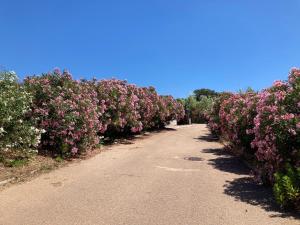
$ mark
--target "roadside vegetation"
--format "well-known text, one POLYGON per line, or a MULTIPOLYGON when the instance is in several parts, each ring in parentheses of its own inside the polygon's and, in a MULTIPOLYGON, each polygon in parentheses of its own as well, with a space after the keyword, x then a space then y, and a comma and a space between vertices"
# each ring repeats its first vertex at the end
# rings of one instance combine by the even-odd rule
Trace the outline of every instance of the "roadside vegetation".
POLYGON ((185 98, 178 99, 179 102, 184 106, 185 116, 177 122, 179 123, 177 124, 181 124, 198 123, 203 123, 207 122, 207 115, 210 114, 211 109, 212 111, 213 104, 216 99, 219 95, 220 94, 214 91, 215 90, 205 89, 204 88, 200 89, 194 90, 193 94, 185 98))
POLYGON ((287 81, 277 81, 270 87, 258 92, 252 90, 236 93, 223 93, 214 99, 213 105, 205 116, 208 120, 208 124, 213 134, 217 135, 229 143, 232 150, 251 163, 256 180, 261 183, 272 186, 276 200, 282 207, 299 209, 300 205, 300 69, 294 68, 290 71, 287 81))
POLYGON ((153 87, 138 87, 125 81, 115 79, 105 80, 74 80, 69 72, 56 69, 54 71, 37 76, 26 77, 23 81, 19 81, 15 72, 6 71, 0 72, 0 167, 17 167, 24 166, 37 154, 52 158, 58 163, 64 159, 78 157, 88 150, 96 149, 106 140, 111 141, 115 139, 138 133, 162 128, 172 120, 184 118, 184 110, 182 105, 171 96, 160 96, 153 87))
MULTIPOLYGON (((272 86, 257 92, 250 88, 236 93, 225 92, 219 93, 209 89, 197 89, 190 97, 175 100, 172 96, 160 96, 153 87, 138 87, 125 81, 115 79, 103 80, 74 80, 68 71, 61 71, 57 69, 52 72, 36 76, 29 76, 20 82, 14 72, 5 71, 0 73, 0 166, 13 168, 23 166, 31 162, 33 157, 42 156, 53 160, 56 164, 61 162, 65 159, 79 157, 88 150, 97 149, 105 141, 113 141, 117 138, 127 137, 131 135, 162 128, 175 118, 179 124, 200 123, 207 123, 213 135, 218 136, 227 143, 230 150, 244 159, 252 167, 254 176, 257 182, 266 185, 272 186, 276 201, 284 208, 300 208, 300 69, 294 68, 290 71, 287 81, 275 81, 272 86)), ((47 160, 43 159, 38 167, 50 168, 53 163, 43 165, 47 160)))
POLYGON ((198 123, 207 123, 213 135, 217 136, 227 144, 227 148, 233 153, 243 158, 248 165, 252 168, 252 172, 256 181, 262 184, 272 186, 275 198, 278 204, 285 208, 295 208, 300 210, 300 69, 294 68, 290 71, 287 81, 277 81, 270 87, 257 92, 249 88, 245 91, 238 91, 237 93, 225 92, 219 93, 209 89, 198 89, 194 91, 192 95, 184 99, 178 99, 184 107, 185 113, 185 117, 179 121, 179 124, 198 123))

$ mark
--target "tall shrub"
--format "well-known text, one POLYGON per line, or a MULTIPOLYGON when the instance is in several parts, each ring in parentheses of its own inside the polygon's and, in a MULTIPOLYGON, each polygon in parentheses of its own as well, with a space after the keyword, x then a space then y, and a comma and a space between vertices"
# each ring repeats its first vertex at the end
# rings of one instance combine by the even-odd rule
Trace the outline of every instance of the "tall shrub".
POLYGON ((260 94, 260 98, 257 109, 258 115, 254 118, 255 126, 253 130, 255 135, 255 139, 252 143, 253 148, 257 149, 256 154, 257 159, 260 163, 257 169, 258 176, 264 181, 274 184, 275 195, 282 205, 300 204, 300 179, 299 175, 300 161, 300 69, 292 69, 287 82, 278 81, 270 88, 265 90, 260 94))
POLYGON ((0 75, 0 153, 6 150, 20 151, 31 151, 35 149, 40 141, 40 137, 42 130, 38 129, 33 125, 33 121, 28 118, 27 115, 31 111, 30 107, 32 100, 32 95, 26 91, 22 85, 18 83, 16 74, 13 72, 1 72, 0 75))
POLYGON ((37 126, 46 131, 42 136, 41 148, 51 148, 54 152, 66 155, 72 155, 93 147, 99 142, 99 138, 97 132, 103 129, 103 125, 99 120, 101 109, 99 110, 97 94, 93 88, 89 84, 76 81, 73 80, 71 74, 66 71, 62 73, 58 70, 54 70, 53 72, 39 76, 28 77, 25 81, 27 89, 32 93, 33 97, 32 109, 31 116, 37 120, 37 126))
POLYGON ((223 92, 222 94, 221 92, 217 98, 216 97, 212 105, 212 107, 211 111, 207 114, 208 126, 213 134, 219 136, 221 135, 221 129, 220 114, 221 104, 233 94, 228 92, 223 92))
POLYGON ((137 86, 129 84, 125 81, 114 79, 110 80, 102 80, 97 83, 96 87, 99 101, 105 101, 106 106, 106 110, 103 115, 106 122, 107 130, 105 135, 115 135, 119 133, 138 132, 143 129, 143 125, 140 120, 141 116, 139 112, 139 99, 136 93, 137 86))
POLYGON ((148 87, 150 88, 143 87, 145 88, 140 88, 136 89, 137 95, 139 99, 139 106, 138 110, 141 117, 142 124, 144 129, 151 129, 156 127, 159 122, 159 119, 157 115, 159 114, 159 105, 160 97, 157 93, 154 87, 148 87))
POLYGON ((240 152, 246 156, 250 154, 253 154, 253 150, 251 148, 251 143, 254 138, 253 132, 248 131, 254 128, 254 124, 253 120, 256 115, 256 106, 258 98, 257 94, 253 92, 246 92, 244 93, 234 94, 227 99, 224 100, 221 104, 219 113, 220 121, 221 132, 223 137, 232 144, 235 149, 239 149, 240 152))

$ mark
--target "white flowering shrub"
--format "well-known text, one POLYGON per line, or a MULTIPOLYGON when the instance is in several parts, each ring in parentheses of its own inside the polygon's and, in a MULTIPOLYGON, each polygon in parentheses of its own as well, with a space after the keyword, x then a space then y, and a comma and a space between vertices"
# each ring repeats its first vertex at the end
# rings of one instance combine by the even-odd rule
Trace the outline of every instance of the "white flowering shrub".
POLYGON ((31 119, 26 117, 26 116, 30 110, 30 105, 32 100, 32 96, 27 92, 25 91, 23 86, 18 83, 16 74, 13 72, 0 72, 0 153, 7 150, 11 150, 16 151, 25 150, 27 151, 32 150, 39 144, 42 131, 34 127, 31 119))

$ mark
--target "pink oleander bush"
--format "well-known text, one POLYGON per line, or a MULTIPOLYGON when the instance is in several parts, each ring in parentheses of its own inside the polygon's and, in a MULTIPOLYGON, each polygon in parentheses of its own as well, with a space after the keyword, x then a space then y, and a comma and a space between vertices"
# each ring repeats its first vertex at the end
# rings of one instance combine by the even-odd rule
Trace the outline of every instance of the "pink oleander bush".
POLYGON ((160 97, 159 112, 159 126, 164 125, 168 122, 172 120, 179 120, 183 118, 185 114, 183 105, 178 101, 173 98, 173 97, 169 95, 167 96, 162 96, 160 97))
POLYGON ((73 80, 71 74, 66 71, 62 72, 57 69, 50 73, 26 78, 24 84, 27 90, 32 96, 31 110, 29 111, 28 116, 33 119, 37 128, 45 131, 41 137, 40 149, 52 150, 55 154, 61 154, 65 156, 71 156, 95 147, 103 136, 113 138, 139 132, 146 129, 158 128, 164 126, 171 120, 181 118, 184 113, 183 106, 171 96, 159 96, 153 87, 145 88, 141 88, 121 80, 113 79, 107 80, 77 81, 73 80))
POLYGON ((263 90, 257 94, 248 92, 241 94, 233 94, 224 98, 218 98, 214 104, 214 109, 208 117, 209 121, 209 126, 213 133, 220 135, 226 140, 230 142, 233 147, 237 147, 241 149, 243 153, 252 154, 256 162, 254 173, 257 180, 272 185, 277 202, 283 206, 288 206, 299 207, 300 203, 300 69, 293 68, 290 73, 287 81, 275 81, 272 87, 263 90))
POLYGON ((261 170, 268 179, 269 181, 273 182, 273 174, 277 171, 283 168, 286 162, 292 163, 293 165, 300 166, 299 156, 300 138, 300 70, 296 69, 292 69, 287 82, 276 81, 271 88, 263 90, 260 94, 256 110, 257 110, 257 115, 254 119, 254 127, 252 131, 255 135, 255 138, 252 143, 252 147, 256 149, 256 156, 259 161, 263 163, 263 167, 261 170))
POLYGON ((219 136, 221 135, 221 130, 220 111, 222 102, 229 98, 232 94, 227 92, 223 92, 225 93, 222 93, 215 99, 213 105, 212 104, 212 109, 207 115, 206 113, 206 118, 208 122, 208 126, 213 134, 219 136))
POLYGON ((182 105, 170 96, 159 96, 153 87, 145 88, 147 87, 141 88, 121 80, 112 79, 110 80, 102 80, 96 83, 95 85, 98 95, 99 102, 105 103, 105 112, 102 116, 102 121, 104 121, 106 130, 105 135, 108 136, 112 136, 133 133, 137 133, 145 129, 149 129, 161 127, 165 125, 171 120, 181 118, 184 112, 182 105))
POLYGON ((257 107, 257 115, 254 120, 254 126, 253 131, 255 138, 252 143, 252 147, 256 150, 255 154, 259 163, 256 171, 258 178, 265 182, 269 182, 274 185, 274 191, 277 201, 282 205, 294 205, 299 207, 300 203, 300 69, 292 69, 287 82, 276 81, 272 87, 264 90, 260 93, 259 100, 257 107))
POLYGON ((160 97, 157 93, 154 87, 148 87, 150 88, 143 87, 145 88, 140 88, 136 89, 136 92, 135 92, 139 99, 139 107, 138 109, 144 129, 151 129, 157 127, 159 118, 158 113, 159 115, 159 105, 160 97))
POLYGON ((247 154, 253 154, 253 150, 251 148, 251 143, 254 138, 254 134, 248 131, 254 127, 253 120, 256 115, 256 106, 258 98, 257 94, 251 91, 244 92, 246 93, 233 94, 227 99, 223 100, 220 106, 219 116, 220 118, 220 131, 223 135, 226 140, 230 141, 234 148, 238 148, 244 156, 247 154))
MULTIPOLYGON (((290 135, 290 130, 289 126, 292 118, 294 115, 287 113, 286 108, 285 99, 288 93, 289 85, 286 83, 277 81, 271 88, 263 90, 259 95, 259 99, 256 110, 258 115, 253 120, 254 128, 248 132, 255 134, 255 137, 251 144, 252 148, 256 150, 255 154, 257 159, 261 163, 257 171, 257 176, 265 181, 273 182, 275 172, 279 169, 282 158, 278 148, 279 141, 284 145, 289 143, 286 142, 290 135)), ((288 148, 288 146, 283 146, 284 148, 288 148)))
POLYGON ((185 116, 185 111, 184 106, 178 99, 174 100, 176 99, 173 99, 173 103, 175 106, 175 115, 172 116, 175 117, 171 119, 176 119, 178 121, 182 120, 185 116))
POLYGON ((133 133, 141 131, 143 129, 143 125, 141 120, 141 116, 139 112, 139 100, 135 90, 139 88, 134 85, 129 84, 125 81, 112 79, 110 80, 102 80, 96 84, 96 88, 98 95, 99 101, 105 102, 106 110, 103 116, 102 120, 104 120, 106 124, 105 125, 107 129, 106 134, 110 135, 114 133, 119 133, 132 131, 133 133))
POLYGON ((73 80, 70 74, 65 70, 62 74, 58 69, 51 73, 26 78, 25 83, 26 88, 34 96, 32 104, 32 110, 30 116, 36 119, 37 127, 46 131, 42 136, 41 148, 52 149, 54 152, 66 155, 73 155, 82 151, 96 146, 99 142, 98 132, 103 131, 105 126, 99 118, 103 113, 106 106, 100 103, 97 97, 97 93, 90 84, 73 80))

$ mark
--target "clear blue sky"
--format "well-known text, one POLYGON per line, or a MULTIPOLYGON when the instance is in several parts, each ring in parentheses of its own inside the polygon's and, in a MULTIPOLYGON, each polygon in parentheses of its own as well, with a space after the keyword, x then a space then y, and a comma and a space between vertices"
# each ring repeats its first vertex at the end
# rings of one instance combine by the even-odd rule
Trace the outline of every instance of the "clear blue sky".
POLYGON ((300 66, 300 0, 161 0, 76 0, 72 1, 64 0, 0 0, 0 65, 10 70, 14 70, 22 77, 49 71, 55 67, 66 68, 77 78, 86 77, 108 78, 115 77, 143 86, 154 85, 161 94, 171 94, 177 97, 187 96, 192 90, 203 87, 218 90, 229 90, 233 91, 250 86, 259 89, 270 85, 275 79, 285 79, 291 66, 300 66))

